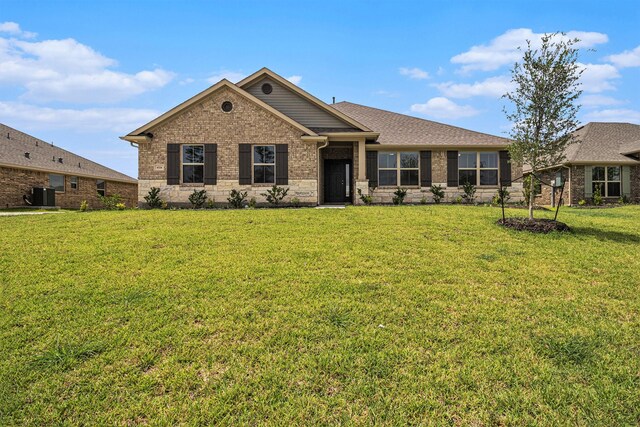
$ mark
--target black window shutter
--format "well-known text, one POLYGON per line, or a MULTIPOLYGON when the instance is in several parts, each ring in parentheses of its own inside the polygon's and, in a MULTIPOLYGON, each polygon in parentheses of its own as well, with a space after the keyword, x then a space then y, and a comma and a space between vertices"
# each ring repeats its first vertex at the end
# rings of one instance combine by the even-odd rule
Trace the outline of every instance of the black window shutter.
POLYGON ((368 179, 370 188, 374 188, 378 187, 378 151, 366 151, 366 178, 368 179))
POLYGON ((432 162, 431 151, 420 151, 420 183, 421 187, 430 187, 432 184, 432 162))
POLYGON ((239 144, 239 185, 250 185, 252 176, 251 171, 251 144, 239 144))
POLYGON ((511 177, 511 168, 510 155, 509 151, 505 150, 499 152, 499 159, 500 177, 501 185, 506 186, 511 186, 512 182, 511 177))
POLYGON ((204 149, 204 185, 217 185, 217 144, 205 144, 204 149))
POLYGON ((279 185, 288 185, 288 144, 276 144, 276 184, 279 185))
POLYGON ((180 182, 180 144, 167 144, 167 185, 178 185, 180 182))
POLYGON ((447 151, 447 187, 458 187, 459 183, 458 174, 458 151, 447 151))

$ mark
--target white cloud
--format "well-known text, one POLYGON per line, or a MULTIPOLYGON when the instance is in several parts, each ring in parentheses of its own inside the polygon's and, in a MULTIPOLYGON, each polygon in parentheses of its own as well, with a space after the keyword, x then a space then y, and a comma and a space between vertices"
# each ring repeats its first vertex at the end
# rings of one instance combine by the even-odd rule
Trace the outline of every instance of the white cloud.
POLYGON ((185 78, 178 83, 181 85, 187 85, 192 83, 195 82, 195 79, 191 78, 185 78))
POLYGON ((147 109, 121 108, 59 109, 49 108, 14 102, 0 102, 0 122, 9 123, 14 123, 24 129, 65 129, 84 132, 107 131, 112 131, 124 134, 152 120, 160 115, 158 111, 147 109))
POLYGON ((628 109, 605 109, 588 113, 583 117, 588 121, 615 122, 623 122, 640 124, 640 111, 628 109))
POLYGON ((482 81, 471 83, 473 84, 447 82, 433 85, 445 96, 453 98, 467 98, 475 96, 484 96, 494 98, 499 98, 509 91, 513 89, 514 85, 511 81, 510 77, 506 76, 497 76, 488 78, 482 81))
MULTIPOLYGON (((490 41, 489 45, 476 45, 466 52, 457 55, 452 58, 451 62, 457 64, 461 64, 463 73, 474 70, 490 71, 495 70, 505 65, 514 63, 522 57, 519 47, 525 48, 527 39, 531 41, 533 47, 539 46, 543 33, 534 33, 531 29, 525 28, 511 29, 490 41)), ((557 36, 561 39, 567 40, 577 38, 581 41, 575 45, 580 48, 586 48, 607 42, 609 37, 605 34, 596 32, 570 31, 564 36, 557 36)))
POLYGON ((173 73, 160 69, 141 71, 133 75, 108 69, 117 65, 116 61, 97 52, 90 47, 82 44, 73 39, 51 40, 36 42, 4 38, 0 37, 0 85, 20 86, 27 90, 21 97, 36 102, 57 101, 79 103, 102 103, 117 102, 164 86, 173 79, 173 73))
POLYGON ((295 85, 299 85, 302 79, 302 76, 297 75, 293 75, 291 76, 286 78, 286 80, 287 80, 295 85))
POLYGON ((429 100, 424 104, 413 104, 410 108, 412 112, 423 114, 437 118, 446 119, 454 119, 475 116, 480 112, 468 105, 459 105, 444 97, 436 97, 429 100))
POLYGON ((397 98, 399 97, 399 93, 398 92, 383 90, 378 90, 372 93, 375 95, 391 98, 397 98))
POLYGON ((419 80, 427 79, 430 77, 428 72, 425 71, 415 67, 413 68, 408 68, 403 67, 399 68, 399 73, 404 76, 406 76, 412 79, 419 80))
POLYGON ((15 37, 20 37, 29 39, 34 38, 38 35, 32 32, 27 31, 23 31, 20 27, 18 23, 12 22, 7 21, 7 22, 0 23, 0 33, 5 33, 15 37))
POLYGON ((581 97, 580 102, 582 106, 589 107, 610 106, 623 104, 625 102, 608 96, 598 95, 585 95, 581 97))
POLYGON ((606 60, 611 62, 615 65, 620 68, 633 67, 640 67, 640 46, 639 46, 632 50, 625 50, 623 53, 611 55, 605 58, 606 60))
POLYGON ((223 79, 226 79, 233 83, 236 83, 246 77, 246 73, 241 72, 237 71, 233 71, 224 69, 213 74, 206 79, 208 83, 213 84, 217 83, 223 79))
POLYGON ((576 64, 584 70, 580 80, 584 92, 593 93, 597 93, 609 90, 615 90, 615 87, 610 80, 621 78, 617 68, 610 64, 586 64, 578 63, 576 64))

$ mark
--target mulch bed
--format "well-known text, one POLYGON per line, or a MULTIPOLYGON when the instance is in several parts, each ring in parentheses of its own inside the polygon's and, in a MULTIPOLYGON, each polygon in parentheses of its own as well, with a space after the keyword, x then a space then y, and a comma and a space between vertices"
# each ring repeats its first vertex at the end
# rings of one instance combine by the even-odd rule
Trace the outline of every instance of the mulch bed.
POLYGON ((548 233, 553 231, 566 232, 571 231, 570 227, 561 222, 548 219, 538 219, 530 220, 527 218, 512 217, 514 218, 508 218, 503 222, 502 218, 497 221, 497 224, 507 228, 511 228, 520 231, 527 231, 537 233, 548 233))

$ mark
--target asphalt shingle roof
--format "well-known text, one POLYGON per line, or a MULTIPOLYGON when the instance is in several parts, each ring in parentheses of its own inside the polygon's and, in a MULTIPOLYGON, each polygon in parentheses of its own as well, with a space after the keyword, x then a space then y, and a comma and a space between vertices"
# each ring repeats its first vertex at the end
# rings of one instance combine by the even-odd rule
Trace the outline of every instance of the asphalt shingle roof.
POLYGON ((638 162, 620 153, 629 152, 633 152, 634 147, 640 151, 640 125, 625 123, 616 123, 590 122, 574 132, 574 136, 578 139, 578 142, 569 146, 566 153, 567 163, 594 162, 603 162, 637 164, 638 162))
POLYGON ((463 146, 506 146, 510 143, 508 139, 440 123, 419 118, 347 102, 339 102, 331 106, 380 134, 378 142, 382 144, 405 145, 463 146))
POLYGON ((76 175, 115 181, 137 183, 136 179, 106 167, 56 146, 0 123, 0 165, 9 167, 33 169, 69 175, 76 175), (24 154, 29 152, 29 158, 24 154))

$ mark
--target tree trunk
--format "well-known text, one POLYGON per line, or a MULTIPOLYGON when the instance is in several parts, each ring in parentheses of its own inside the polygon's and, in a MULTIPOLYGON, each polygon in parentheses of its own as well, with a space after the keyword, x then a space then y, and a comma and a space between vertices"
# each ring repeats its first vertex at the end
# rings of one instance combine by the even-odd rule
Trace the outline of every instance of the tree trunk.
POLYGON ((533 214, 533 210, 535 195, 535 181, 536 179, 534 174, 532 170, 532 172, 531 177, 529 185, 530 185, 529 194, 529 220, 533 220, 534 218, 533 214))

